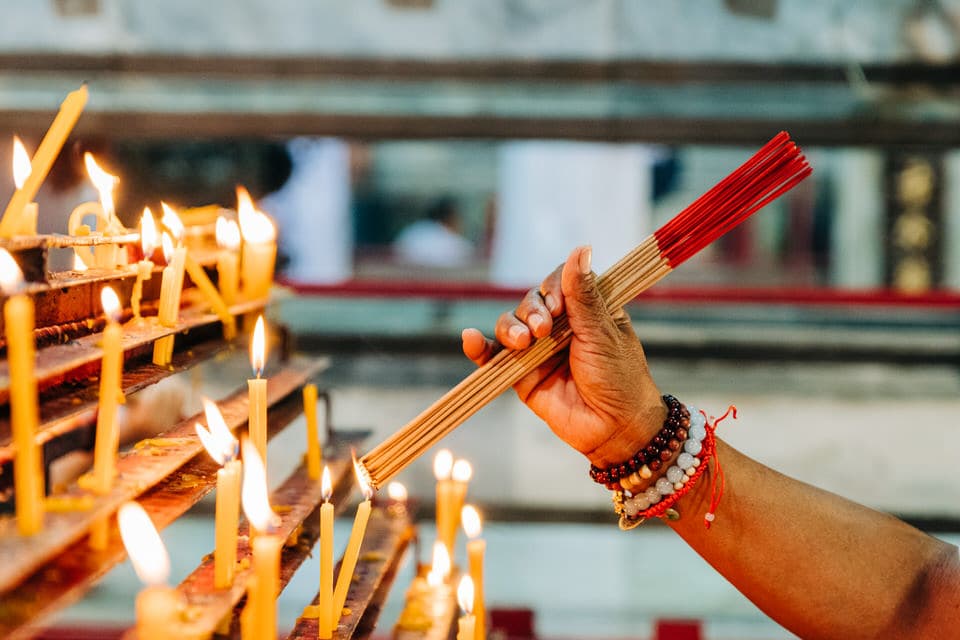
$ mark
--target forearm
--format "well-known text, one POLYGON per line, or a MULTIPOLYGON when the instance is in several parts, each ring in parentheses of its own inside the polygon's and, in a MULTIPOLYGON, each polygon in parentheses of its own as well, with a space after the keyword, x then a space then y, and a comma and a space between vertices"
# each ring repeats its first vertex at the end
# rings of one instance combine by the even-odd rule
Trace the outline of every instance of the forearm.
POLYGON ((956 548, 933 538, 896 519, 775 472, 718 440, 718 452, 726 478, 726 488, 710 531, 705 528, 702 517, 710 501, 710 478, 707 474, 677 506, 682 518, 670 523, 686 542, 768 615, 803 638, 953 637, 960 628, 960 576, 956 548))

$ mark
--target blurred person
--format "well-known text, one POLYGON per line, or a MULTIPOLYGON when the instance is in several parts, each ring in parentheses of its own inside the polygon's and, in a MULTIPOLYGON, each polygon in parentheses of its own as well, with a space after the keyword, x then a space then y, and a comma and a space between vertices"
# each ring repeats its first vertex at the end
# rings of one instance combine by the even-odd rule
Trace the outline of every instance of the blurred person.
POLYGON ((447 268, 469 266, 476 258, 476 250, 472 243, 462 235, 462 219, 458 206, 453 198, 446 196, 439 199, 430 206, 424 219, 419 220, 402 230, 393 243, 393 251, 396 258, 401 262, 412 265, 447 268))

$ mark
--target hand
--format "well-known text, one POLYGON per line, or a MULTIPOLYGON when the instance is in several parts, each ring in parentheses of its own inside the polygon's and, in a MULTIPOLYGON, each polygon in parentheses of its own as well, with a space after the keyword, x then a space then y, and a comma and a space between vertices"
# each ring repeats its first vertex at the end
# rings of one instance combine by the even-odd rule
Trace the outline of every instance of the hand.
POLYGON ((502 346, 519 351, 529 347, 534 339, 549 335, 555 319, 565 311, 574 334, 569 349, 552 358, 519 381, 514 388, 520 398, 565 442, 588 457, 593 464, 605 468, 627 460, 652 439, 663 425, 667 410, 649 372, 642 347, 632 328, 629 317, 623 309, 608 310, 597 288, 597 277, 591 270, 591 247, 579 247, 572 252, 565 263, 546 278, 538 289, 531 289, 514 311, 501 314, 495 328, 496 342, 485 338, 477 329, 465 329, 462 336, 464 354, 480 366, 490 359, 502 346))

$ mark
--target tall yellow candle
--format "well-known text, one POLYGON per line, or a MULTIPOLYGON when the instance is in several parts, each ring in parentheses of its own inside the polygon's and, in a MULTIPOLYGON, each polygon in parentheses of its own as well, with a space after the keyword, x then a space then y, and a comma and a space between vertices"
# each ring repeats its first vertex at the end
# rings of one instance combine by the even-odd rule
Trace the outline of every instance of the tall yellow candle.
POLYGON ((239 226, 234 220, 230 220, 221 216, 216 220, 216 238, 219 249, 217 256, 218 284, 221 296, 226 304, 231 306, 236 303, 239 286, 239 266, 240 260, 239 251, 241 239, 239 226))
POLYGON ((241 275, 244 296, 249 299, 262 299, 268 296, 273 280, 277 248, 276 243, 276 230, 270 218, 255 208, 247 190, 242 187, 237 187, 239 225, 243 239, 241 275))
POLYGON ((158 234, 155 220, 149 207, 145 207, 141 219, 140 229, 141 245, 143 257, 137 264, 137 275, 131 295, 131 304, 134 322, 141 320, 140 308, 144 281, 151 279, 154 266, 151 257, 157 246, 158 240, 158 234))
POLYGON ((123 351, 122 344, 122 329, 118 321, 120 316, 121 306, 118 297, 111 287, 107 286, 101 290, 101 300, 107 323, 102 334, 101 346, 103 352, 101 368, 94 459, 94 491, 102 495, 111 491, 116 470, 116 458, 119 441, 117 420, 118 406, 123 399, 122 388, 123 351))
POLYGON ((135 599, 137 640, 165 640, 178 637, 183 601, 178 592, 167 585, 170 568, 169 555, 156 529, 148 515, 137 502, 126 502, 118 510, 118 520, 121 537, 135 571, 145 587, 135 599))
POLYGON ((248 379, 248 432, 262 459, 266 461, 267 445, 267 380, 261 377, 265 364, 266 341, 264 321, 262 315, 257 319, 250 346, 250 359, 255 378, 248 379))
POLYGON ((331 638, 334 627, 333 596, 333 576, 334 560, 333 556, 334 516, 334 506, 329 502, 332 495, 332 484, 329 470, 325 465, 322 472, 321 488, 324 502, 321 507, 320 522, 320 580, 318 596, 318 636, 320 640, 326 640, 331 638))
POLYGON ((434 458, 433 469, 436 480, 436 492, 435 502, 437 539, 445 545, 448 553, 452 556, 453 550, 453 541, 451 537, 452 525, 451 527, 452 517, 451 511, 454 495, 454 485, 451 476, 453 464, 453 458, 451 452, 446 449, 440 449, 434 458))
POLYGON ((364 498, 358 506, 351 534, 341 562, 341 567, 337 579, 333 599, 333 621, 338 621, 342 613, 352 579, 366 527, 371 511, 371 500, 373 493, 372 489, 366 477, 366 473, 354 459, 354 470, 364 498))
POLYGON ((219 589, 229 588, 233 582, 237 558, 237 531, 239 519, 241 464, 236 458, 238 453, 238 443, 224 421, 220 412, 215 403, 206 398, 202 398, 207 424, 207 428, 196 422, 195 427, 197 434, 209 455, 222 467, 217 474, 217 487, 215 515, 214 586, 219 589))
POLYGON ((88 95, 86 84, 77 90, 69 93, 61 105, 57 115, 38 147, 31 161, 31 171, 24 184, 15 191, 5 210, 3 217, 0 221, 0 236, 9 237, 14 234, 19 225, 18 216, 22 215, 25 206, 33 200, 46 177, 65 142, 76 123, 87 101, 88 95))
POLYGON ((457 459, 453 466, 451 475, 452 485, 450 500, 450 515, 447 523, 448 531, 444 533, 451 550, 455 549, 457 535, 460 525, 461 511, 465 502, 469 482, 472 477, 472 467, 468 461, 461 459, 457 459))
POLYGON ((484 591, 484 573, 483 568, 486 543, 480 536, 482 532, 482 522, 478 511, 471 505, 465 505, 462 510, 461 519, 464 530, 468 538, 467 550, 469 573, 473 581, 474 587, 473 613, 476 620, 476 640, 485 640, 485 627, 486 621, 484 591))
POLYGON ((241 442, 244 465, 242 488, 242 506, 248 520, 258 533, 252 542, 252 565, 253 581, 248 592, 247 607, 249 611, 248 626, 250 637, 260 640, 274 640, 277 636, 276 599, 279 592, 279 564, 284 538, 274 533, 280 520, 270 507, 267 493, 266 474, 264 464, 255 446, 246 438, 241 442))
POLYGON ((458 632, 455 640, 475 640, 476 635, 475 618, 472 611, 474 598, 474 587, 472 579, 469 575, 464 575, 461 579, 457 591, 457 596, 458 602, 463 614, 458 620, 458 632))
POLYGON ((212 310, 222 322, 224 339, 231 340, 236 336, 236 322, 227 305, 201 265, 195 261, 187 254, 185 260, 185 268, 191 279, 204 297, 212 310))
POLYGON ((23 283, 22 273, 10 254, 6 250, 0 249, 0 287, 8 297, 3 308, 10 383, 10 413, 15 451, 14 470, 15 501, 18 531, 24 535, 32 535, 41 531, 43 520, 43 500, 45 492, 41 452, 36 440, 38 421, 38 403, 36 379, 34 375, 35 346, 34 335, 34 305, 31 298, 20 291, 23 283))
MULTIPOLYGON (((186 251, 184 247, 173 247, 172 238, 164 232, 161 243, 168 263, 162 272, 161 289, 158 317, 160 325, 167 327, 173 327, 177 324, 184 274, 186 251)), ((174 336, 170 335, 159 339, 154 342, 153 363, 162 367, 171 363, 174 343, 174 336)))
MULTIPOLYGON (((30 157, 23 144, 18 137, 14 135, 13 144, 13 166, 14 182, 17 189, 22 188, 32 170, 30 157)), ((16 228, 11 232, 15 235, 36 235, 37 229, 38 205, 35 201, 25 204, 22 211, 14 215, 17 222, 16 228)))
POLYGON ((318 390, 315 384, 306 384, 303 389, 303 405, 306 424, 307 454, 307 466, 308 476, 312 479, 320 479, 322 460, 322 452, 319 442, 319 429, 317 417, 318 390))

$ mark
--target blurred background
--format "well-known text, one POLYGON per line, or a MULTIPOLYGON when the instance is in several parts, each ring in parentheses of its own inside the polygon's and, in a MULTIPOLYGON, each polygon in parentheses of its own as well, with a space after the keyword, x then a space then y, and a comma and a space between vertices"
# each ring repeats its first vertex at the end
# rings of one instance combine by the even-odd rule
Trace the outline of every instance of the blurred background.
MULTIPOLYGON (((811 178, 682 267, 629 308, 661 389, 717 415, 734 402, 742 418, 722 428, 727 441, 782 472, 898 515, 948 540, 960 540, 960 432, 952 426, 960 401, 960 0, 677 0, 668 3, 621 0, 207 0, 42 0, 0 3, 0 141, 17 132, 33 149, 66 92, 87 81, 91 99, 71 141, 39 196, 42 231, 65 232, 67 212, 90 194, 78 159, 90 149, 120 178, 118 213, 133 226, 143 206, 163 198, 179 206, 232 205, 234 185, 244 183, 279 223, 283 285, 272 317, 290 327, 299 349, 332 356, 323 384, 331 391, 333 425, 372 429, 371 445, 403 424, 471 370, 459 351, 459 333, 467 325, 491 331, 496 318, 580 244, 593 244, 596 268, 602 271, 784 129, 802 146, 815 170, 811 178)), ((607 494, 588 482, 586 461, 563 446, 512 397, 500 398, 444 443, 475 464, 470 496, 488 516, 488 600, 495 606, 529 610, 539 638, 648 637, 659 618, 692 618, 708 638, 791 638, 731 588, 665 528, 655 523, 626 534, 616 529, 607 494)), ((63 625, 120 623, 131 618, 133 574, 124 568, 64 617, 63 625)), ((212 546, 208 511, 201 511, 163 533, 184 573, 212 546)), ((434 489, 427 458, 402 477, 429 517, 434 489)), ((292 586, 288 617, 315 587, 309 571, 292 586)), ((288 462, 300 459, 297 442, 270 452, 288 462)), ((13 192, 11 175, 0 170, 0 193, 13 192)), ((387 634, 398 603, 390 602, 382 621, 387 634)), ((2 143, 0 166, 8 166, 9 145, 2 143)))

